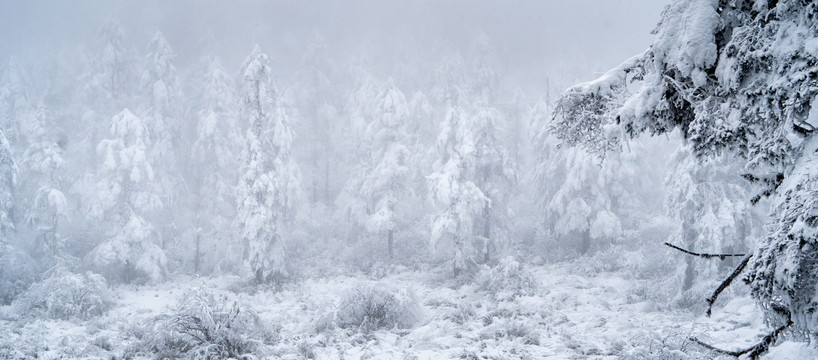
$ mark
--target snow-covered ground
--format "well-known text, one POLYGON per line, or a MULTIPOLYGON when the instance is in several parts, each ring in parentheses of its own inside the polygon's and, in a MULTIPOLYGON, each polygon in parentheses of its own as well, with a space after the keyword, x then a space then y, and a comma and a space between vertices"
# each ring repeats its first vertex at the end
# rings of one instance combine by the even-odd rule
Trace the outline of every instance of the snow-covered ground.
MULTIPOLYGON (((543 359, 695 359, 716 357, 687 339, 695 337, 724 348, 735 349, 755 342, 767 331, 758 310, 748 297, 735 297, 715 309, 711 318, 680 310, 669 310, 672 306, 655 302, 642 295, 646 286, 623 272, 583 275, 572 261, 527 268, 539 284, 530 296, 485 291, 476 283, 461 284, 451 279, 447 267, 420 272, 401 268, 377 281, 363 275, 308 279, 286 286, 284 290, 248 292, 235 277, 208 279, 183 278, 153 286, 118 286, 116 305, 104 315, 90 320, 52 320, 18 317, 10 306, 0 309, 0 357, 54 359, 81 358, 118 359, 136 339, 136 328, 147 320, 169 309, 192 287, 207 287, 220 291, 238 291, 234 297, 255 310, 267 326, 278 332, 279 340, 265 351, 269 358, 300 359, 543 359), (337 308, 341 299, 349 290, 371 282, 411 291, 422 305, 422 318, 413 328, 366 331, 318 326, 319 321, 337 308)), ((818 351, 798 343, 784 342, 765 355, 764 359, 818 359, 818 351)))

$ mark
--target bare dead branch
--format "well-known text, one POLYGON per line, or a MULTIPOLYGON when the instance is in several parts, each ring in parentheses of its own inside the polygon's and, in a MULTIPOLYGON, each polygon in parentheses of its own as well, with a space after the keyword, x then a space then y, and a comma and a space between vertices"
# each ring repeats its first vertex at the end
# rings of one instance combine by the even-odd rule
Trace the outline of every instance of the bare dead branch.
POLYGON ((745 257, 741 262, 734 270, 719 286, 714 292, 711 296, 706 299, 708 306, 706 314, 710 317, 713 304, 721 293, 729 286, 732 282, 743 270, 747 265, 753 254, 750 254, 745 256, 745 257))
POLYGON ((792 325, 791 317, 786 323, 765 336, 756 344, 748 348, 741 350, 736 350, 732 351, 718 348, 703 342, 694 337, 689 339, 690 340, 707 349, 722 354, 737 357, 748 354, 748 359, 754 360, 769 350, 770 345, 772 345, 781 333, 787 328, 792 325))
POLYGON ((743 257, 747 254, 716 254, 698 253, 687 250, 669 243, 665 241, 664 245, 690 255, 706 258, 719 258, 720 260, 724 260, 728 257, 743 257))

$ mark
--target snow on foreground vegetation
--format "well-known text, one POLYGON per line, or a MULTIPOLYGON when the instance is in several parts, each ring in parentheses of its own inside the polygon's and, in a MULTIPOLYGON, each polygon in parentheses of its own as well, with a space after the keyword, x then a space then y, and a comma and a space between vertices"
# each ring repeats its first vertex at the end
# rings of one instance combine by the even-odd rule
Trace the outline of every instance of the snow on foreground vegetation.
MULTIPOLYGON (((402 267, 391 269, 390 274, 378 280, 364 274, 304 280, 284 287, 282 291, 254 290, 234 276, 209 279, 180 278, 159 285, 116 287, 114 305, 101 316, 46 319, 14 311, 13 305, 0 308, 0 358, 16 359, 113 358, 167 358, 372 359, 647 359, 710 359, 717 356, 687 340, 695 336, 726 347, 750 345, 766 332, 760 313, 748 297, 728 295, 709 318, 674 309, 662 300, 662 286, 648 277, 649 271, 635 272, 623 265, 612 271, 608 255, 599 255, 590 259, 527 267, 507 258, 493 270, 483 268, 475 282, 463 284, 451 279, 448 267, 418 271, 402 267)), ((762 359, 805 359, 818 357, 818 351, 801 344, 784 342, 762 359)))

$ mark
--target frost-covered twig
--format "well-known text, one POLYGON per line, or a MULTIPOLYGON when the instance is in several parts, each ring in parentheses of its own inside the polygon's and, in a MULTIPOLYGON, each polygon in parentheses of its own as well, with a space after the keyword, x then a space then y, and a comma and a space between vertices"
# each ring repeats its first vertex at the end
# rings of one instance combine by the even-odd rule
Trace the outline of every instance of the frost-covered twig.
POLYGON ((747 265, 753 254, 748 254, 742 261, 734 270, 719 286, 710 297, 705 300, 708 304, 707 314, 708 318, 711 314, 712 306, 715 301, 718 297, 731 283, 743 270, 747 265))
POLYGON ((680 251, 687 254, 700 257, 707 258, 718 258, 723 260, 728 257, 743 257, 747 254, 716 254, 698 253, 687 250, 669 243, 665 242, 664 244, 667 246, 680 251))

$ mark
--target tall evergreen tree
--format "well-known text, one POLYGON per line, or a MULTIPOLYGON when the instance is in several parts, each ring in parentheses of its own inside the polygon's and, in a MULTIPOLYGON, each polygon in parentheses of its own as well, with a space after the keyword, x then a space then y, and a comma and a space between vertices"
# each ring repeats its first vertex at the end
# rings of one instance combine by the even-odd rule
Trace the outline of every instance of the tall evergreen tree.
POLYGON ((225 72, 217 58, 210 58, 207 72, 202 78, 202 96, 198 100, 199 108, 198 112, 197 137, 193 144, 191 158, 193 164, 198 171, 192 182, 197 219, 195 223, 193 268, 197 273, 205 269, 215 269, 219 263, 224 261, 223 255, 229 252, 231 241, 230 223, 235 216, 236 206, 236 195, 234 187, 238 180, 238 171, 236 164, 241 149, 241 139, 240 128, 237 122, 238 108, 238 97, 235 90, 235 82, 231 76, 225 72), (202 264, 202 259, 207 259, 207 264, 202 264))
POLYGON ((89 263, 113 280, 128 282, 157 281, 164 277, 166 272, 166 259, 164 251, 159 247, 158 235, 154 225, 146 219, 146 215, 157 211, 163 206, 155 188, 153 168, 148 160, 147 148, 148 142, 147 129, 143 122, 126 109, 112 118, 110 130, 112 138, 101 141, 97 148, 103 161, 92 197, 88 203, 89 215, 107 226, 104 240, 88 255, 89 263))
POLYGON ((244 150, 242 154, 238 190, 238 207, 237 224, 246 249, 245 258, 258 283, 278 282, 286 275, 286 254, 284 245, 285 225, 292 218, 300 188, 300 172, 292 153, 293 132, 289 124, 286 103, 276 89, 268 57, 256 46, 242 66, 240 99, 241 115, 249 125, 246 135, 244 150))
POLYGON ((0 235, 4 240, 9 238, 15 229, 14 219, 14 211, 15 189, 17 184, 18 174, 18 169, 17 165, 13 159, 9 143, 5 137, 2 130, 0 128, 0 235))
POLYGON ((367 216, 364 227, 371 233, 386 234, 388 253, 392 258, 394 233, 400 218, 397 214, 399 203, 406 200, 409 189, 409 167, 410 156, 407 144, 408 138, 406 131, 408 116, 408 104, 402 92, 390 80, 378 98, 378 111, 366 131, 368 157, 361 168, 363 179, 358 195, 363 198, 366 204, 367 216))
POLYGON ((433 167, 435 172, 428 177, 430 192, 436 203, 437 211, 433 217, 431 236, 432 247, 439 252, 451 252, 453 262, 453 273, 455 277, 465 270, 473 269, 479 259, 478 250, 485 247, 477 243, 473 233, 473 227, 486 207, 490 205, 490 201, 474 182, 475 170, 475 139, 468 117, 460 107, 453 106, 448 111, 441 125, 441 132, 437 141, 438 158, 433 167))
POLYGON ((474 163, 475 170, 474 183, 490 201, 483 208, 481 220, 477 223, 477 232, 484 242, 484 262, 489 262, 492 251, 497 251, 499 246, 505 241, 510 220, 513 213, 510 208, 512 199, 517 190, 517 166, 515 160, 511 158, 502 142, 502 131, 504 119, 500 111, 484 103, 480 103, 477 112, 473 117, 470 126, 474 135, 475 158, 474 163))

